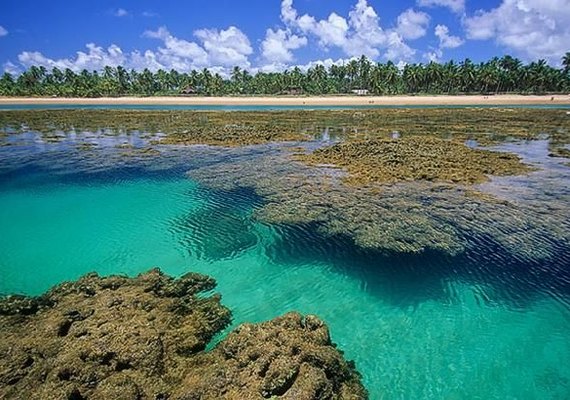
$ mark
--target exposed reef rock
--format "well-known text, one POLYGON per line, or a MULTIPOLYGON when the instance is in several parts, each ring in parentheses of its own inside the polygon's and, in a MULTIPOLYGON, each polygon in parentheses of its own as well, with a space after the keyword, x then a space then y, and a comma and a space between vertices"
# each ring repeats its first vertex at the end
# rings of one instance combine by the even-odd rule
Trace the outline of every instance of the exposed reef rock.
POLYGON ((211 351, 203 351, 210 340, 230 323, 231 312, 220 304, 220 295, 203 296, 215 287, 215 280, 193 272, 175 280, 155 269, 134 278, 116 276, 106 277, 90 274, 74 282, 61 284, 39 297, 10 296, 0 301, 0 398, 13 399, 220 399, 261 399, 273 396, 295 399, 362 399, 368 396, 353 365, 345 361, 331 342, 326 325, 315 317, 292 313, 260 325, 246 324, 239 327, 211 351))
POLYGON ((42 132, 45 141, 58 141, 65 137, 64 132, 104 132, 109 135, 130 132, 160 133, 166 135, 163 142, 182 144, 202 144, 236 146, 295 140, 309 140, 321 134, 325 128, 330 128, 329 136, 356 139, 366 139, 372 137, 389 137, 395 132, 404 135, 429 135, 445 138, 452 137, 459 140, 476 139, 483 144, 497 143, 507 138, 534 139, 546 134, 550 137, 552 154, 557 155, 570 141, 570 121, 565 110, 489 108, 471 108, 401 109, 341 110, 305 110, 234 112, 176 110, 9 110, 0 112, 0 133, 35 131, 42 132))
POLYGON ((284 316, 262 324, 244 324, 233 332, 211 352, 197 357, 180 390, 176 392, 175 398, 192 399, 217 399, 226 397, 231 399, 280 398, 295 400, 314 399, 360 399, 367 398, 366 392, 360 383, 352 363, 344 361, 337 349, 332 345, 327 327, 321 320, 314 316, 309 315, 303 318, 299 313, 289 313, 284 316), (188 392, 186 388, 192 388, 192 396, 183 394, 188 392))
POLYGON ((511 175, 528 172, 529 168, 520 162, 519 157, 513 154, 470 148, 459 142, 432 137, 411 136, 398 139, 385 139, 379 138, 345 142, 319 149, 308 155, 299 157, 312 164, 332 164, 347 168, 350 174, 349 181, 355 184, 366 184, 371 182, 390 183, 405 181, 446 181, 456 183, 472 184, 485 181, 489 175, 511 175))

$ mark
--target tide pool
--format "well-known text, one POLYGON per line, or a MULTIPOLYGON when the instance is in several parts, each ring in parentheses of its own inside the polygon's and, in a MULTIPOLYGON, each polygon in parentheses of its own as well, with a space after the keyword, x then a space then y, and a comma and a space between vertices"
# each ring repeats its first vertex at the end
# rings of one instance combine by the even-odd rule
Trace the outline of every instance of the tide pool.
MULTIPOLYGON (((173 276, 194 270, 216 278, 223 303, 233 311, 233 325, 270 319, 291 310, 317 314, 328 323, 333 339, 350 359, 354 360, 372 399, 564 399, 570 392, 570 292, 539 285, 557 271, 555 279, 570 282, 569 249, 562 247, 560 265, 528 265, 514 260, 499 264, 500 257, 489 258, 482 254, 449 257, 433 253, 416 255, 384 254, 361 250, 345 237, 323 237, 314 226, 288 226, 260 224, 251 215, 264 200, 247 189, 228 191, 206 189, 185 175, 190 166, 216 160, 181 154, 167 168, 157 169, 151 162, 134 160, 106 168, 88 167, 68 149, 58 153, 47 148, 16 146, 14 150, 4 149, 2 155, 18 154, 21 166, 2 157, 0 179, 0 293, 39 294, 53 285, 95 270, 101 274, 136 274, 157 266, 173 276)), ((486 248, 482 252, 502 250, 486 248)))

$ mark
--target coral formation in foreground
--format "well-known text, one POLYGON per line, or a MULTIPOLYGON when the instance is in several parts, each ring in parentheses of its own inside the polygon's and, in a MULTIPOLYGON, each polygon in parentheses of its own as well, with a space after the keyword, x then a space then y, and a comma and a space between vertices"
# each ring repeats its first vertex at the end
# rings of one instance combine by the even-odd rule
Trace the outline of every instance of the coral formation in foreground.
POLYGON ((327 326, 316 317, 291 313, 263 324, 246 324, 239 327, 210 351, 204 351, 210 340, 230 323, 232 313, 221 304, 219 295, 204 295, 215 287, 215 280, 203 275, 191 273, 175 280, 156 269, 132 278, 118 276, 100 277, 95 274, 86 275, 75 282, 62 283, 40 297, 9 296, 0 301, 0 398, 51 399, 73 400, 88 399, 260 399, 273 397, 295 399, 362 399, 368 397, 353 364, 345 361, 330 339, 327 326))

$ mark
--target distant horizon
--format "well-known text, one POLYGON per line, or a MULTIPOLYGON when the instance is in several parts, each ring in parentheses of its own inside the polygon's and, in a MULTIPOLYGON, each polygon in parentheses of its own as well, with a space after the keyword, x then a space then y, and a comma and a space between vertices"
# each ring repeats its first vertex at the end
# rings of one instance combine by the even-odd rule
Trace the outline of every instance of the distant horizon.
POLYGON ((205 69, 228 76, 235 65, 252 72, 279 72, 297 66, 305 70, 318 64, 327 66, 344 63, 363 54, 375 62, 392 62, 401 67, 406 64, 457 61, 469 58, 476 64, 496 56, 510 55, 526 62, 542 59, 555 68, 561 66, 561 58, 570 48, 570 13, 563 11, 570 7, 568 0, 549 2, 510 0, 486 0, 475 2, 463 0, 405 0, 399 3, 376 0, 337 0, 334 4, 302 0, 283 0, 279 1, 251 0, 246 3, 228 0, 156 3, 149 0, 123 0, 119 2, 81 2, 75 5, 62 0, 27 5, 15 0, 6 0, 0 20, 0 72, 18 74, 34 65, 50 69, 101 70, 107 65, 114 67, 121 65, 128 69, 156 71, 160 69, 183 72, 205 69))

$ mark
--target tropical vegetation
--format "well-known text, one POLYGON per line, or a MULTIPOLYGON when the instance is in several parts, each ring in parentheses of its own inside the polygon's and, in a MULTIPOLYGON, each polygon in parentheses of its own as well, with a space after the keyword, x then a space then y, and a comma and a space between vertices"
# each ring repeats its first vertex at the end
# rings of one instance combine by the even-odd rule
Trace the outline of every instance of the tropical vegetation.
POLYGON ((460 62, 450 61, 444 63, 408 64, 400 68, 392 62, 374 63, 364 56, 342 65, 333 65, 328 68, 322 65, 316 65, 303 72, 298 66, 281 72, 258 72, 254 74, 235 66, 229 76, 224 77, 207 69, 185 72, 160 70, 153 72, 147 69, 139 71, 109 66, 100 71, 84 70, 78 73, 70 69, 62 70, 56 67, 50 70, 42 66, 33 66, 17 76, 6 72, 0 79, 0 96, 51 96, 74 97, 125 96, 147 96, 189 94, 217 96, 224 95, 343 94, 358 90, 377 95, 411 94, 512 93, 558 93, 570 91, 570 51, 562 59, 562 68, 551 67, 544 59, 525 64, 520 60, 508 55, 501 58, 494 58, 486 62, 475 63, 468 59, 460 62))

